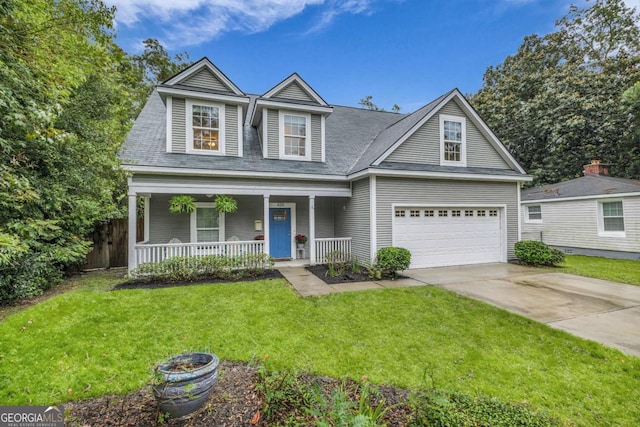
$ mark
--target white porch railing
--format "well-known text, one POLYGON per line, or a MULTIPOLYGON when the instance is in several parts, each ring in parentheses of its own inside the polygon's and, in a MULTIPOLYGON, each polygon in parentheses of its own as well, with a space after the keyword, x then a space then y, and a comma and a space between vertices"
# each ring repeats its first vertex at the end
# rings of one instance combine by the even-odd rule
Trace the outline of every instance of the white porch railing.
POLYGON ((234 256, 250 254, 259 254, 264 252, 264 241, 252 241, 205 242, 193 243, 178 243, 156 244, 136 244, 135 249, 137 266, 146 263, 159 263, 169 258, 178 256, 185 257, 193 257, 211 255, 219 255, 234 256))
POLYGON ((341 238, 319 238, 315 239, 316 251, 315 250, 316 259, 311 261, 312 263, 322 264, 327 262, 327 254, 338 251, 343 254, 347 259, 351 254, 351 245, 352 237, 343 237, 341 238))

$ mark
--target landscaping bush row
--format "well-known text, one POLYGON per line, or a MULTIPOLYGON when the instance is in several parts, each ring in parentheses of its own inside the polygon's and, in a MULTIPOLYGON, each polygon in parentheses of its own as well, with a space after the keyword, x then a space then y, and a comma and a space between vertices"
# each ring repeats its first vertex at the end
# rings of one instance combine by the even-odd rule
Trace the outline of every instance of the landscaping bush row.
POLYGON ((329 276, 334 277, 344 274, 346 272, 360 274, 366 269, 370 279, 379 279, 384 275, 392 278, 396 278, 399 272, 407 269, 410 265, 411 255, 410 251, 404 248, 396 247, 385 247, 378 250, 376 254, 376 259, 373 265, 366 266, 359 262, 356 257, 341 251, 334 251, 325 255, 329 276))
POLYGON ((144 263, 130 273, 128 278, 149 281, 153 280, 176 281, 191 281, 201 279, 227 279, 243 277, 254 277, 262 274, 267 270, 272 269, 274 264, 272 258, 267 254, 260 253, 234 256, 217 255, 195 256, 178 256, 169 258, 157 263, 144 263))
POLYGON ((267 424, 276 423, 287 426, 366 426, 370 427, 385 426, 389 424, 419 427, 425 426, 450 427, 548 427, 561 425, 559 421, 534 410, 526 404, 505 403, 493 398, 477 397, 456 393, 448 393, 431 389, 412 393, 395 389, 388 393, 366 382, 359 383, 352 380, 333 380, 285 371, 267 371, 263 365, 259 365, 257 389, 262 394, 264 403, 262 413, 267 424), (286 424, 280 424, 283 420, 287 420, 286 424))

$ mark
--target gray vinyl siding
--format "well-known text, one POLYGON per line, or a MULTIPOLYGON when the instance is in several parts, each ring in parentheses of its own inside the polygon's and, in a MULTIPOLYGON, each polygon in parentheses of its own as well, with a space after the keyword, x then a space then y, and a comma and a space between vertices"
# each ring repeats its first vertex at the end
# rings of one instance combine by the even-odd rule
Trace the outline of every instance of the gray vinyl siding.
POLYGON ((267 158, 275 159, 279 159, 279 114, 278 110, 273 110, 269 109, 267 116, 268 123, 267 124, 267 141, 268 153, 267 158))
POLYGON ((311 143, 311 160, 320 162, 322 159, 321 132, 321 115, 311 115, 311 128, 310 132, 311 138, 310 145, 311 143))
MULTIPOLYGON (((552 246, 582 248, 626 252, 640 252, 640 197, 628 197, 623 199, 623 206, 625 233, 625 237, 600 236, 598 226, 599 209, 598 199, 538 203, 530 202, 522 205, 522 240, 540 240, 552 246), (527 205, 540 205, 542 214, 542 223, 527 223, 527 205)), ((600 199, 601 202, 608 199, 600 199)))
POLYGON ((467 166, 503 169, 511 169, 508 165, 471 119, 465 115, 462 109, 452 100, 444 106, 420 128, 415 132, 387 158, 387 161, 436 165, 440 165, 440 145, 439 114, 466 117, 466 151, 467 166))
POLYGON ((186 153, 186 134, 185 119, 186 115, 185 110, 185 99, 177 98, 172 98, 172 151, 178 153, 186 153))
POLYGON ((236 105, 225 105, 225 156, 238 156, 239 139, 238 132, 238 111, 236 105))
POLYGON ((300 86, 297 82, 293 82, 287 86, 283 89, 274 95, 274 97, 288 99, 303 101, 316 101, 311 97, 300 87, 300 86))
POLYGON ((230 92, 229 88, 224 85, 219 79, 206 69, 203 69, 181 82, 181 84, 196 87, 230 92))
POLYGON ((186 213, 178 214, 174 214, 169 212, 170 195, 154 195, 150 199, 149 237, 149 243, 156 244, 168 243, 172 238, 176 238, 185 243, 190 242, 190 215, 186 213))
POLYGON ((366 263, 370 262, 370 191, 369 178, 365 178, 352 183, 352 198, 345 198, 335 199, 335 229, 336 237, 352 237, 352 254, 359 260, 366 263))
POLYGON ((514 258, 513 247, 518 237, 518 214, 517 183, 513 183, 419 179, 377 177, 376 195, 377 199, 376 211, 377 215, 377 248, 392 246, 392 204, 413 205, 411 204, 460 205, 466 204, 492 207, 506 205, 507 241, 507 255, 509 259, 514 258))

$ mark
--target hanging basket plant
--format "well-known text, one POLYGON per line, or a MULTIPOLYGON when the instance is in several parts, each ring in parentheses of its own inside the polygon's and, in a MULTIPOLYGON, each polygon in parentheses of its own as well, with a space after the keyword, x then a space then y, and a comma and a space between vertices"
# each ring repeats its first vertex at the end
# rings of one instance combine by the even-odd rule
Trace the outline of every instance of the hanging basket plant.
POLYGON ((220 212, 228 213, 232 213, 237 211, 237 201, 230 196, 226 195, 217 195, 214 200, 216 209, 220 212))
POLYGON ((169 209, 170 212, 175 214, 184 213, 191 213, 195 211, 196 207, 196 201, 192 196, 188 195, 179 195, 171 198, 169 209))

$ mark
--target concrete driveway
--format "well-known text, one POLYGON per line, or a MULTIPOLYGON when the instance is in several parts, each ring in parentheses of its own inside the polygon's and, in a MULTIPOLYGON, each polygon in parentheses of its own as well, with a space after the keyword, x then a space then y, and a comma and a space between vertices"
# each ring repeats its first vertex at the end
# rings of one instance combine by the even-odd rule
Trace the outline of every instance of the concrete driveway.
POLYGON ((640 287, 533 268, 503 263, 410 270, 405 271, 404 275, 424 283, 435 285, 488 303, 582 337, 616 348, 624 352, 640 357, 640 287))

